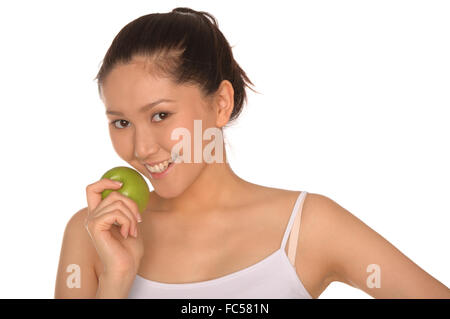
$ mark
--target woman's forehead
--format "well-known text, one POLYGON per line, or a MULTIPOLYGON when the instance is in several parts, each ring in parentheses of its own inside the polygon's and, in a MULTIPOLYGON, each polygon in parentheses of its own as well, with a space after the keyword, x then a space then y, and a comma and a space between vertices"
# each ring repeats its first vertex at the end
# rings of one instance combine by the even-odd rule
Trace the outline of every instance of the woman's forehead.
POLYGON ((109 109, 116 109, 120 108, 124 105, 143 105, 161 99, 168 99, 175 100, 181 103, 186 103, 197 102, 205 99, 201 91, 198 86, 190 84, 183 84, 179 85, 167 78, 149 76, 143 73, 137 68, 130 66, 120 66, 117 70, 113 70, 108 76, 102 87, 102 99, 105 105, 109 109))

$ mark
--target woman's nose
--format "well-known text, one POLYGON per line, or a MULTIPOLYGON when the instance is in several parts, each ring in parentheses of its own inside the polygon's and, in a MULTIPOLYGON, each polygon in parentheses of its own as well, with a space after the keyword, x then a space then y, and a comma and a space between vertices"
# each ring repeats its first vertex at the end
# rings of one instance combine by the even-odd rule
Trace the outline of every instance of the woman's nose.
POLYGON ((145 159, 150 158, 159 151, 159 148, 158 144, 153 137, 149 136, 149 134, 144 134, 144 132, 139 132, 142 134, 136 134, 136 136, 134 146, 134 154, 135 158, 140 159, 138 160, 144 161, 145 159))
POLYGON ((158 152, 158 148, 157 144, 152 144, 152 145, 145 147, 147 146, 139 145, 141 146, 135 145, 134 154, 135 158, 139 159, 139 160, 143 161, 148 158, 150 158, 155 154, 158 152))

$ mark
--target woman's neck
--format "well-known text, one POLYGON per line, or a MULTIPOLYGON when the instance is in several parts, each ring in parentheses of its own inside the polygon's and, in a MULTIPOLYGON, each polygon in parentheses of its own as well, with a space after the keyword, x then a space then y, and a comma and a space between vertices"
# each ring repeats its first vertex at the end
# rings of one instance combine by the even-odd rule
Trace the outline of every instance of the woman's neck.
POLYGON ((158 211, 170 212, 172 216, 186 217, 191 221, 196 219, 205 217, 205 214, 210 214, 224 207, 230 206, 230 201, 239 199, 252 184, 244 180, 235 174, 226 160, 225 163, 215 163, 207 164, 200 175, 197 178, 183 193, 176 197, 172 198, 163 198, 154 193, 156 206, 158 211))

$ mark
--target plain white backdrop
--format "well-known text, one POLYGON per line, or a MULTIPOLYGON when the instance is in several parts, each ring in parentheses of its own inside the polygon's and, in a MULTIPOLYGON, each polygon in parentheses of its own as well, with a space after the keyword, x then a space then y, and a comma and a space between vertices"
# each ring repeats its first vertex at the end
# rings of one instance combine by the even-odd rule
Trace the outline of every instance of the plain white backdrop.
MULTIPOLYGON (((248 102, 238 122, 225 131, 230 166, 239 176, 256 184, 292 190, 304 190, 330 197, 384 237, 424 270, 449 287, 450 283, 449 229, 450 155, 449 145, 450 69, 450 3, 446 1, 391 1, 168 1, 10 1, 0 3, 0 21, 1 149, 1 213, 0 298, 52 298, 64 229, 72 215, 86 206, 85 189, 111 167, 127 164, 115 153, 109 138, 104 106, 98 96, 94 79, 102 59, 113 39, 123 26, 140 16, 155 12, 167 12, 178 6, 186 6, 211 13, 217 18, 221 30, 232 46, 235 58, 262 94, 249 93, 248 102)), ((319 298, 373 298, 364 292, 341 283, 332 283, 319 298)))

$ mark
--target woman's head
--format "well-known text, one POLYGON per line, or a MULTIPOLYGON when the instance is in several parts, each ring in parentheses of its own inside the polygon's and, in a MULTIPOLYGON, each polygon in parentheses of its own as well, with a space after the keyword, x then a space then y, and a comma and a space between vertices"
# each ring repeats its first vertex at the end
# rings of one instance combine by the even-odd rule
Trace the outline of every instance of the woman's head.
MULTIPOLYGON (((143 16, 127 24, 115 37, 103 60, 103 63, 97 75, 99 93, 105 105, 110 122, 109 129, 114 148, 121 158, 150 178, 156 192, 163 197, 174 197, 192 183, 200 174, 205 167, 206 163, 192 163, 187 168, 185 163, 177 164, 164 179, 152 179, 143 163, 160 162, 171 157, 171 148, 179 141, 170 139, 174 129, 184 127, 194 136, 194 120, 201 120, 203 131, 211 127, 222 128, 238 117, 246 100, 245 88, 250 81, 234 59, 229 44, 218 28, 215 18, 206 12, 198 12, 188 8, 177 8, 168 13, 156 13, 143 16), (141 107, 162 99, 168 99, 174 102, 162 102, 141 113, 141 107)), ((210 142, 203 141, 203 147, 210 142)), ((195 147, 192 139, 191 150, 195 147)))
POLYGON ((246 100, 245 86, 250 88, 249 84, 253 84, 234 59, 230 45, 219 29, 216 19, 210 13, 184 8, 176 8, 168 13, 156 13, 145 15, 127 24, 115 37, 103 60, 101 67, 96 77, 100 94, 104 82, 111 71, 116 65, 129 63, 135 56, 148 57, 154 66, 152 70, 157 75, 168 77, 177 84, 193 83, 199 86, 205 97, 215 93, 222 81, 227 79, 232 84, 234 91, 234 107, 230 118, 230 122, 238 117, 246 100))

